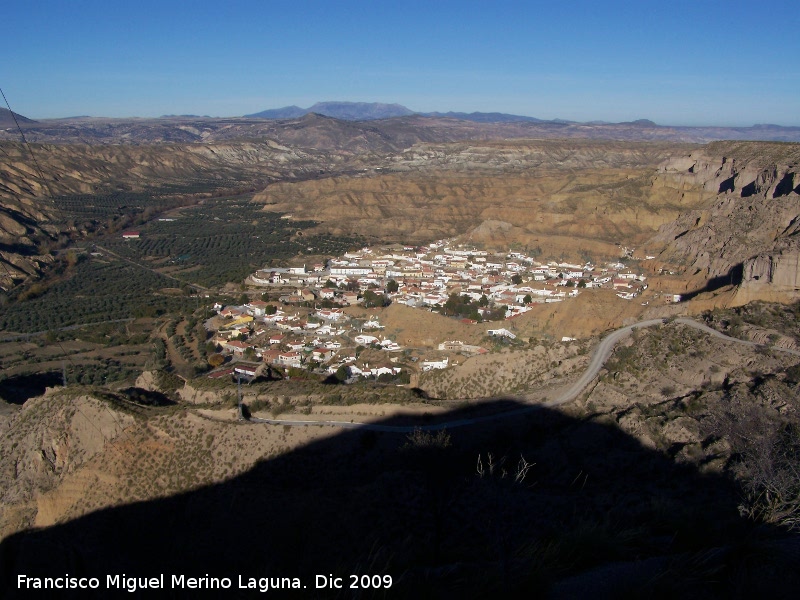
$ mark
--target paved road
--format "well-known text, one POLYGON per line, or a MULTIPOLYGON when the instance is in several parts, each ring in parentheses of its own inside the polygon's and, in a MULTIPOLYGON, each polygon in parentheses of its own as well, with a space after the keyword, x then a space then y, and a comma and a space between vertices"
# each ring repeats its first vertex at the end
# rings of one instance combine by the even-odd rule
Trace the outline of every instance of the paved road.
MULTIPOLYGON (((269 419, 251 418, 250 422, 294 426, 329 426, 350 429, 360 428, 366 430, 401 433, 409 433, 415 430, 432 431, 454 428, 518 416, 539 410, 543 407, 552 407, 564 405, 576 399, 595 378, 612 353, 615 345, 638 328, 649 327, 664 323, 664 319, 653 319, 636 323, 616 330, 603 338, 593 352, 589 364, 583 374, 573 384, 554 399, 541 404, 525 406, 513 410, 495 414, 455 420, 435 424, 400 426, 396 426, 367 423, 323 420, 313 421, 282 419, 269 419)), ((694 328, 721 339, 753 347, 761 346, 755 342, 733 338, 694 320, 686 318, 678 318, 673 321, 694 328)), ((800 351, 771 346, 771 350, 782 352, 800 357, 800 351)))
MULTIPOLYGON (((594 351, 590 362, 585 372, 573 385, 556 399, 542 404, 548 407, 563 405, 577 398, 580 394, 592 381, 613 352, 613 347, 621 340, 631 334, 634 329, 649 327, 663 323, 662 318, 643 321, 618 329, 605 337, 594 351)), ((746 346, 755 347, 761 346, 761 344, 728 336, 704 324, 688 318, 676 318, 674 322, 679 323, 697 329, 717 338, 738 343, 746 346)), ((769 349, 797 356, 800 356, 800 351, 773 346, 769 349)))
MULTIPOLYGON (((678 318, 675 321, 700 330, 705 332, 715 337, 753 347, 764 346, 761 344, 746 340, 742 340, 728 336, 703 324, 688 318, 678 318)), ((800 351, 792 349, 783 348, 776 346, 765 346, 772 350, 777 351, 796 356, 800 356, 800 351)))

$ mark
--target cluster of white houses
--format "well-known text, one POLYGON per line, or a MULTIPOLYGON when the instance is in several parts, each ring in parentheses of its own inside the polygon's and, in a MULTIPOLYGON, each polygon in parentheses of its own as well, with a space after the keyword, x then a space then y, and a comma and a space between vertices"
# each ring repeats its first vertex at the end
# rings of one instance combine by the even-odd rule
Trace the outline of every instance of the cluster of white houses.
POLYGON ((601 267, 560 262, 539 263, 523 252, 512 251, 499 255, 472 248, 454 247, 444 240, 418 248, 410 247, 389 248, 382 252, 367 248, 309 267, 261 270, 250 276, 250 282, 258 286, 294 285, 304 289, 280 299, 285 302, 304 300, 327 299, 343 305, 355 304, 361 300, 360 292, 371 289, 378 293, 389 290, 392 301, 415 307, 431 307, 444 304, 452 293, 468 296, 472 300, 487 299, 481 313, 485 316, 498 306, 505 306, 507 319, 528 310, 531 304, 558 302, 578 295, 582 288, 602 287, 613 288, 620 297, 631 300, 647 287, 644 276, 616 263, 601 267), (388 287, 391 280, 397 283, 396 289, 388 287))
POLYGON ((280 309, 268 311, 269 304, 261 300, 255 300, 241 306, 215 306, 220 319, 211 342, 223 352, 242 359, 258 360, 272 366, 286 368, 305 368, 309 366, 335 374, 341 366, 347 367, 349 376, 365 376, 398 375, 402 369, 393 363, 398 359, 390 355, 403 349, 395 342, 379 335, 382 327, 377 320, 368 320, 355 326, 340 308, 317 308, 305 315, 291 314, 280 309), (356 353, 358 346, 385 350, 387 359, 376 364, 358 363, 356 353))
MULTIPOLYGON (((278 367, 309 367, 333 373, 346 366, 349 375, 374 376, 399 373, 397 353, 403 348, 381 334, 381 325, 375 320, 353 323, 342 308, 383 296, 384 300, 429 309, 445 304, 453 293, 477 302, 479 315, 510 318, 530 310, 537 303, 559 302, 578 295, 584 288, 601 287, 613 288, 620 297, 631 299, 646 288, 645 277, 628 269, 622 264, 612 264, 602 267, 553 262, 542 264, 522 252, 513 251, 500 255, 472 248, 454 247, 447 241, 439 241, 423 247, 391 247, 380 252, 367 248, 309 267, 259 270, 249 278, 249 283, 258 286, 292 286, 295 290, 281 297, 277 307, 259 299, 237 307, 216 307, 220 316, 213 342, 224 352, 243 359, 259 360, 278 367), (357 360, 357 347, 383 349, 386 359, 370 365, 357 360), (303 304, 304 308, 291 309, 286 305, 303 304)), ((455 341, 443 343, 439 350, 467 353, 484 350, 455 341)), ((429 360, 421 362, 422 371, 447 368, 449 361, 443 357, 429 360)), ((505 327, 487 331, 495 337, 513 339, 515 335, 505 327)))

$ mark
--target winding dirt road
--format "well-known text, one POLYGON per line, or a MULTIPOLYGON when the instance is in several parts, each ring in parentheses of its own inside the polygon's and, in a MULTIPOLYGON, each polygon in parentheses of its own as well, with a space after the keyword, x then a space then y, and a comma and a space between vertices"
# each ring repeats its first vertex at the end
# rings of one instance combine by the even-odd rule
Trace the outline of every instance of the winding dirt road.
MULTIPOLYGON (((347 429, 362 429, 376 431, 400 433, 410 433, 415 430, 432 431, 454 428, 518 416, 539 410, 543 407, 554 407, 566 404, 576 399, 595 378, 612 353, 615 345, 630 334, 636 329, 663 324, 664 319, 651 319, 620 328, 604 337, 593 351, 589 364, 583 374, 570 386, 555 398, 546 402, 495 414, 454 420, 433 424, 426 424, 403 426, 397 426, 368 423, 322 420, 303 420, 251 418, 249 422, 294 426, 329 426, 347 429)), ((753 347, 761 346, 757 343, 730 337, 690 318, 676 318, 674 322, 694 328, 721 339, 753 347)), ((773 346, 769 349, 800 357, 800 351, 773 346)))

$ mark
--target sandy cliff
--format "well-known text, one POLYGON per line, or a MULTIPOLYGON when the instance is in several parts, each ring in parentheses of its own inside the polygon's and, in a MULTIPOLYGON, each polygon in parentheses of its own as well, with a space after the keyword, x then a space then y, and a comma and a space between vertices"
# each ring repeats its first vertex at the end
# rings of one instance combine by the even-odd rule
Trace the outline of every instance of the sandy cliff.
POLYGON ((269 210, 292 214, 295 218, 318 220, 324 229, 337 233, 371 234, 378 239, 415 242, 470 233, 474 241, 505 248, 513 242, 541 248, 555 254, 576 255, 582 250, 602 255, 619 255, 619 244, 634 245, 650 237, 659 226, 676 218, 681 210, 694 206, 679 193, 651 195, 652 180, 657 164, 678 151, 675 146, 566 140, 526 140, 501 142, 442 144, 420 144, 395 157, 386 171, 355 177, 337 177, 324 180, 273 184, 253 199, 269 210))
POLYGON ((742 284, 737 293, 737 303, 755 299, 791 299, 798 295, 798 258, 800 254, 800 164, 800 144, 721 142, 709 145, 686 156, 666 161, 660 168, 654 186, 696 196, 706 206, 684 212, 674 221, 664 225, 646 245, 650 253, 657 253, 659 262, 680 267, 700 287, 710 280, 728 278, 729 282, 742 284))

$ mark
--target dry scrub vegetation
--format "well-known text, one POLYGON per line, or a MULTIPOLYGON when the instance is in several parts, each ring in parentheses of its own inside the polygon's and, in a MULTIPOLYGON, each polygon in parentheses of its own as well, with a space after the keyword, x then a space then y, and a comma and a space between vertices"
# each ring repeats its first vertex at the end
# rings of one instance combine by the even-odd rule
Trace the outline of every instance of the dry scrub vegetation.
MULTIPOLYGON (((651 448, 661 451, 676 461, 693 464, 702 472, 724 474, 741 485, 740 512, 758 521, 797 529, 800 513, 800 393, 800 361, 798 357, 760 347, 747 347, 713 338, 694 329, 675 324, 635 332, 626 345, 619 346, 601 374, 598 383, 584 399, 582 405, 588 418, 615 424, 651 448)), ((776 308, 778 315, 790 314, 792 309, 776 308)), ((762 325, 772 329, 777 323, 763 320, 762 325)))
MULTIPOLYGON (((241 497, 239 504, 248 523, 270 521, 277 510, 289 525, 322 531, 322 523, 352 532, 364 521, 379 542, 357 560, 376 560, 409 573, 438 564, 481 564, 486 576, 477 585, 483 595, 496 591, 499 580, 530 593, 558 589, 577 576, 601 585, 593 569, 613 569, 641 557, 651 558, 642 589, 664 586, 672 592, 735 584, 720 569, 738 572, 751 555, 774 565, 756 549, 709 554, 707 569, 698 571, 692 557, 713 548, 735 548, 740 535, 758 545, 783 544, 782 532, 798 527, 798 462, 800 458, 800 368, 797 357, 721 340, 675 322, 637 331, 617 348, 591 390, 565 408, 453 431, 415 431, 407 436, 365 431, 343 434, 331 427, 294 427, 236 422, 234 387, 228 382, 203 382, 223 400, 216 405, 141 406, 118 394, 88 387, 54 391, 28 402, 1 425, 0 450, 5 458, 0 486, 3 536, 29 526, 61 523, 100 508, 194 492, 192 510, 221 509, 207 485, 241 497), (415 540, 413 547, 388 541, 406 538, 415 540), (752 524, 768 526, 752 537, 752 524), (285 483, 304 478, 299 488, 285 483)), ((509 345, 422 378, 422 384, 448 398, 477 387, 490 396, 522 395, 532 387, 563 385, 586 366, 592 341, 509 345)), ((404 388, 368 384, 344 386, 295 379, 243 385, 245 404, 256 415, 379 421, 416 405, 432 414, 441 411, 404 388), (353 404, 391 399, 397 404, 353 404)), ((750 591, 760 578, 761 567, 746 566, 744 579, 750 591)), ((470 581, 461 566, 440 581, 470 581)), ((336 540, 342 551, 363 552, 354 540, 336 540)), ((314 561, 324 560, 328 542, 320 541, 314 561)))
POLYGON ((30 400, 8 420, 0 421, 0 453, 4 458, 0 475, 0 508, 3 525, 0 537, 33 525, 43 526, 77 517, 103 507, 168 496, 233 477, 247 471, 259 460, 275 456, 317 437, 330 434, 332 428, 261 428, 235 422, 233 409, 194 411, 181 406, 143 407, 101 389, 76 388, 65 390, 55 390, 42 397, 30 400))
POLYGON ((588 348, 593 344, 589 339, 565 343, 554 343, 545 341, 501 347, 498 351, 468 358, 456 366, 440 371, 431 371, 420 376, 419 386, 432 397, 451 400, 462 399, 495 398, 505 396, 523 397, 532 392, 556 383, 563 384, 565 377, 582 372, 588 363, 588 348))

